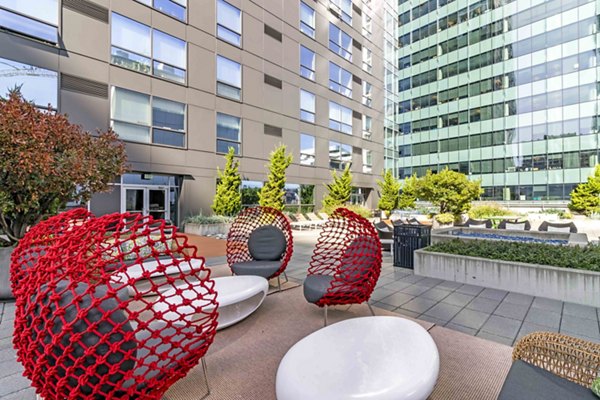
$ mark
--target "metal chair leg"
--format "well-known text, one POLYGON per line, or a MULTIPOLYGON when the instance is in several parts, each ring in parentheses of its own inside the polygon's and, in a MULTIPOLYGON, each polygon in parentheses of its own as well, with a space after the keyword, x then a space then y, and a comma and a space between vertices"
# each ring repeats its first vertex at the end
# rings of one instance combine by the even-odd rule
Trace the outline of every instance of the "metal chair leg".
POLYGON ((328 307, 326 304, 324 307, 324 326, 326 327, 328 324, 328 317, 327 319, 328 313, 328 307))
POLYGON ((288 283, 289 281, 289 280, 285 271, 283 271, 283 274, 285 278, 285 283, 288 283))
POLYGON ((280 275, 277 276, 278 284, 278 292, 281 292, 281 284, 280 275))
POLYGON ((367 304, 369 308, 372 315, 375 316, 374 310, 373 309, 369 302, 367 300, 367 304))
POLYGON ((201 361, 204 377, 206 382, 207 390, 207 394, 203 396, 200 400, 201 400, 209 396, 211 393, 208 377, 207 372, 207 367, 205 359, 205 357, 203 357, 202 356, 201 361))

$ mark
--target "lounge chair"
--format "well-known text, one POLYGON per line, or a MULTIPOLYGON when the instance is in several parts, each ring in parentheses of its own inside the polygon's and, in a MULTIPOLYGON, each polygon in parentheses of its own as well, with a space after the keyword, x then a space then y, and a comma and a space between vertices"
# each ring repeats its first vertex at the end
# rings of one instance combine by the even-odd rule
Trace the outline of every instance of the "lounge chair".
POLYGON ((475 228, 484 228, 491 229, 492 227, 492 221, 489 219, 481 220, 473 219, 469 218, 465 223, 463 226, 475 228))
POLYGON ((290 217, 290 218, 289 222, 291 227, 294 229, 302 230, 303 229, 310 229, 312 228, 314 224, 299 214, 295 214, 290 217))
POLYGON ((565 223, 556 223, 552 222, 544 221, 537 230, 542 231, 549 232, 572 233, 577 233, 578 231, 576 226, 573 222, 565 223))
POLYGON ((325 220, 318 217, 316 214, 312 213, 308 213, 306 214, 309 220, 314 223, 317 228, 321 227, 327 222, 326 218, 325 220))
POLYGON ((498 229, 511 230, 523 230, 527 231, 531 230, 531 225, 529 221, 528 220, 520 221, 517 219, 513 220, 505 219, 499 223, 498 228, 498 229))
POLYGON ((381 243, 383 251, 390 251, 393 241, 393 229, 389 225, 384 222, 378 222, 374 224, 374 225, 377 232, 379 236, 381 243))

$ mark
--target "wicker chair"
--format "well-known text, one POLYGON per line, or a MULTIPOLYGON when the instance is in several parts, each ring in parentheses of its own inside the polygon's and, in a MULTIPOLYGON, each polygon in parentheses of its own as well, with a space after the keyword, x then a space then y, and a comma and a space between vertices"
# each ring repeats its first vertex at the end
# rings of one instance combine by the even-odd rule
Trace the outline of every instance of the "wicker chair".
POLYGON ((586 341, 561 334, 549 332, 534 332, 522 338, 515 346, 513 353, 513 364, 497 400, 541 400, 597 399, 589 389, 593 381, 600 374, 600 344, 586 341))
POLYGON ((327 326, 327 306, 332 305, 341 305, 367 303, 372 314, 373 310, 368 302, 377 282, 381 271, 382 257, 381 244, 377 233, 373 225, 366 219, 345 208, 339 208, 333 212, 321 233, 311 259, 307 277, 304 283, 304 295, 307 301, 320 307, 324 307, 324 321, 327 326))
POLYGON ((217 326, 217 309, 216 294, 209 270, 202 265, 193 270, 182 268, 177 280, 184 283, 176 287, 172 279, 159 284, 175 289, 175 297, 191 291, 205 302, 170 308, 168 312, 155 310, 155 305, 169 300, 155 287, 151 289, 157 296, 151 301, 144 300, 141 292, 130 298, 127 293, 135 283, 133 276, 124 281, 114 281, 114 273, 127 273, 126 255, 135 255, 138 265, 150 259, 156 260, 162 270, 172 267, 178 267, 196 257, 196 248, 187 244, 187 238, 163 222, 128 214, 112 214, 90 220, 65 232, 38 260, 36 268, 44 272, 45 281, 28 281, 28 288, 18 287, 16 295, 21 300, 18 307, 24 307, 15 319, 14 342, 18 358, 24 367, 24 375, 30 379, 38 394, 46 399, 83 398, 123 398, 160 399, 170 386, 185 375, 201 361, 206 372, 203 357, 213 340, 217 326))
POLYGON ((291 226, 284 214, 274 208, 266 207, 252 207, 244 210, 237 216, 231 227, 227 237, 226 249, 228 265, 234 275, 257 275, 269 279, 277 278, 279 291, 281 290, 280 276, 285 270, 293 252, 293 240, 291 226))

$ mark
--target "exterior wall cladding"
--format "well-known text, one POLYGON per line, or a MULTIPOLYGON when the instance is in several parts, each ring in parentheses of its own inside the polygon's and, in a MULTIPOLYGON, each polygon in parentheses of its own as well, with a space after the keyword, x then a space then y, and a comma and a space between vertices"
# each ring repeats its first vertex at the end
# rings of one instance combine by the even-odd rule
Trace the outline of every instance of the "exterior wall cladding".
POLYGON ((395 111, 398 133, 395 143, 398 176, 424 175, 427 169, 437 171, 445 167, 466 173, 473 179, 481 179, 486 198, 509 200, 568 200, 571 189, 589 176, 598 160, 598 2, 591 0, 446 0, 414 1, 399 0, 398 60, 399 68, 398 87, 400 100, 395 111))
MULTIPOLYGON (((286 175, 294 203, 300 185, 314 185, 316 204, 319 208, 332 169, 350 163, 357 190, 353 199, 375 207, 377 194, 375 178, 383 169, 384 113, 384 45, 383 0, 364 1, 336 0, 136 0, 38 0, 31 2, 0 2, 0 66, 0 85, 4 89, 10 84, 24 84, 23 93, 33 99, 42 86, 46 92, 38 97, 54 99, 53 106, 90 131, 112 127, 125 140, 132 173, 117 179, 111 193, 96 195, 91 202, 92 211, 100 214, 128 209, 170 218, 179 224, 185 217, 202 211, 209 213, 216 185, 217 167, 224 167, 224 153, 230 145, 238 151, 245 185, 255 186, 266 179, 266 165, 270 152, 281 142, 295 158, 286 175)), ((395 3, 390 14, 396 15, 395 3)))

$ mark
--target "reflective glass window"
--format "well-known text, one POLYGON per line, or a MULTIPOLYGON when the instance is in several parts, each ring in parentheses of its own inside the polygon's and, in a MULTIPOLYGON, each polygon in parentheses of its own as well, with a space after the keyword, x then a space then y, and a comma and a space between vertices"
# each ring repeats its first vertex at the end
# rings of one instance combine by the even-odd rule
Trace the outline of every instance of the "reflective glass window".
POLYGON ((237 46, 241 46, 242 26, 242 21, 241 10, 235 7, 223 0, 217 0, 217 37, 237 46))

